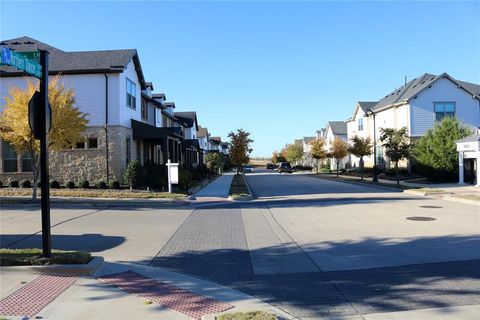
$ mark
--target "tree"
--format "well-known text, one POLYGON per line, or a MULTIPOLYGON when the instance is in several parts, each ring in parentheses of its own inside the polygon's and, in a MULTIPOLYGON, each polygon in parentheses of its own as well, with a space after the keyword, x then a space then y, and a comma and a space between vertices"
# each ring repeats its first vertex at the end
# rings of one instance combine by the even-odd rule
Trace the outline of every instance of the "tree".
MULTIPOLYGON (((37 89, 37 84, 28 79, 26 89, 21 89, 17 87, 9 89, 9 94, 5 99, 5 103, 4 109, 0 114, 0 138, 13 146, 19 154, 27 152, 31 156, 33 175, 33 189, 32 198, 36 200, 37 190, 37 182, 39 174, 39 160, 40 144, 38 140, 35 140, 28 123, 28 103, 34 93, 37 89)), ((81 134, 85 131, 88 121, 86 118, 87 114, 81 112, 78 108, 74 107, 75 103, 75 94, 73 90, 65 88, 64 84, 60 82, 60 78, 56 77, 49 82, 49 102, 52 110, 52 118, 51 129, 49 133, 49 149, 56 151, 70 148, 75 144, 83 139, 81 134)))
POLYGON ((336 137, 333 142, 331 147, 330 154, 335 160, 336 162, 336 174, 338 179, 339 173, 339 165, 341 160, 348 155, 348 150, 349 148, 348 143, 340 138, 336 137))
POLYGON ((380 128, 381 134, 380 141, 382 142, 386 150, 385 155, 395 164, 395 168, 397 185, 398 187, 399 183, 399 179, 398 162, 403 159, 409 157, 410 153, 410 147, 409 140, 406 127, 402 127, 401 129, 387 128, 380 128))
POLYGON ((365 138, 362 138, 358 136, 355 136, 351 139, 352 143, 348 150, 351 154, 359 158, 360 160, 359 162, 360 166, 361 176, 361 180, 363 180, 364 162, 363 158, 364 156, 368 156, 372 154, 372 144, 369 137, 365 138))
POLYGON ((272 153, 272 157, 271 159, 272 163, 277 163, 279 162, 278 157, 279 159, 279 155, 277 151, 275 151, 272 153))
POLYGON ((139 161, 138 160, 134 160, 129 162, 126 168, 124 175, 124 183, 130 187, 135 188, 139 187, 142 183, 143 178, 142 167, 139 161))
POLYGON ((223 170, 224 165, 226 161, 226 158, 224 154, 217 152, 210 152, 205 156, 205 160, 207 163, 207 168, 218 173, 219 171, 223 170))
POLYGON ((412 154, 419 163, 432 168, 436 171, 450 172, 452 176, 458 171, 458 153, 456 149, 456 141, 471 134, 471 131, 466 127, 460 124, 456 118, 452 117, 445 117, 440 123, 436 123, 434 128, 427 131, 425 135, 418 140, 414 145, 412 149, 412 154))
POLYGON ((327 157, 327 153, 325 149, 325 140, 321 138, 313 139, 310 143, 311 147, 311 152, 310 150, 311 155, 316 161, 316 172, 318 175, 319 167, 319 160, 324 159, 327 157))
POLYGON ((295 144, 289 144, 285 147, 284 152, 284 154, 283 154, 286 160, 291 163, 294 163, 302 159, 304 154, 303 152, 303 148, 301 145, 295 144))
POLYGON ((240 168, 245 165, 249 163, 250 159, 249 155, 252 151, 252 148, 250 146, 253 141, 250 137, 250 133, 242 129, 237 129, 237 132, 231 132, 227 135, 230 139, 229 146, 229 153, 231 161, 237 168, 237 175, 240 171, 240 168))

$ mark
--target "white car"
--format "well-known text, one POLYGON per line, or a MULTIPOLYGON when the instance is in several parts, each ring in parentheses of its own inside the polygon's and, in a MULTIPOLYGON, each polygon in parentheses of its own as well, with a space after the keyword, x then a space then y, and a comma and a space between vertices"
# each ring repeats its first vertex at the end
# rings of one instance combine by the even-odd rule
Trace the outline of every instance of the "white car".
POLYGON ((253 166, 245 166, 244 168, 244 172, 247 173, 253 173, 254 171, 254 170, 253 166))

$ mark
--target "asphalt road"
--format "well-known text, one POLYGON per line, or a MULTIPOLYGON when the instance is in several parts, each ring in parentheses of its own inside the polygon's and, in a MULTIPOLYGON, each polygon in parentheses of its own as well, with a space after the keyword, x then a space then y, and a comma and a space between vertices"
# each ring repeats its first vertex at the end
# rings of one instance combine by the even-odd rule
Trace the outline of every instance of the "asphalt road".
MULTIPOLYGON (((246 177, 257 199, 247 203, 218 205, 207 208, 85 208, 56 208, 52 211, 54 247, 87 250, 104 256, 110 260, 120 260, 162 267, 207 279, 257 297, 299 318, 340 316, 361 319, 365 315, 381 315, 404 311, 434 309, 440 315, 454 307, 480 304, 480 211, 477 206, 430 198, 411 196, 391 190, 325 180, 306 175, 277 174, 270 171, 258 171, 246 177), (414 216, 431 217, 433 221, 417 221, 406 219, 414 216)), ((1 221, 1 244, 5 247, 30 247, 40 244, 38 210, 2 209, 1 221)), ((450 318, 459 318, 458 314, 452 313, 450 318)), ((429 313, 429 319, 436 319, 429 313)))

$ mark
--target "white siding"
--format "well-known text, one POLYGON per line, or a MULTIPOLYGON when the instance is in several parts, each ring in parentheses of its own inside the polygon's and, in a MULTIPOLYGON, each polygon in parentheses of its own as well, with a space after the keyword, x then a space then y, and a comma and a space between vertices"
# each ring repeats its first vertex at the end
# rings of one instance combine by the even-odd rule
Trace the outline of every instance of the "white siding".
MULTIPOLYGON (((105 78, 104 74, 85 74, 83 75, 65 75, 61 76, 59 81, 64 84, 66 88, 73 89, 75 93, 75 105, 80 111, 88 114, 89 126, 105 125, 105 78)), ((118 124, 118 96, 118 80, 119 76, 116 74, 109 74, 109 94, 109 124, 114 125, 118 124)), ((4 78, 0 78, 1 97, 0 110, 3 109, 5 102, 5 97, 8 96, 10 88, 14 87, 25 88, 27 83, 25 78, 21 77, 8 77, 4 78)), ((54 78, 53 75, 50 79, 54 78)))
POLYGON ((480 126, 480 107, 479 100, 472 98, 472 95, 460 88, 448 79, 444 78, 438 80, 432 84, 431 88, 426 89, 418 95, 416 99, 411 99, 410 103, 411 109, 411 135, 415 137, 422 136, 429 129, 433 128, 435 123, 434 102, 456 102, 456 116, 459 121, 474 128, 480 126))
POLYGON ((119 125, 131 127, 131 119, 141 121, 141 109, 140 105, 141 101, 141 89, 140 85, 133 61, 133 60, 128 63, 126 68, 120 76, 119 91, 120 102, 119 103, 119 125), (135 110, 127 106, 126 101, 126 94, 127 78, 132 81, 136 84, 136 108, 135 110))

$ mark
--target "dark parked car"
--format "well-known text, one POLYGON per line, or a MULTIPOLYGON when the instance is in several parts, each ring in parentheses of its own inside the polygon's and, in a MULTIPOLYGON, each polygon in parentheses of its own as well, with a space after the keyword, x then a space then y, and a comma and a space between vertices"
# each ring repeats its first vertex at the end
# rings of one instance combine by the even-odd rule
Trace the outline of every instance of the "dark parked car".
POLYGON ((266 169, 271 169, 271 170, 275 169, 275 165, 273 163, 269 163, 266 165, 266 169))
POLYGON ((291 163, 285 162, 281 162, 283 163, 279 163, 277 170, 280 173, 284 172, 291 173, 293 172, 293 170, 290 164, 291 163))

